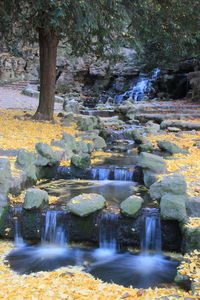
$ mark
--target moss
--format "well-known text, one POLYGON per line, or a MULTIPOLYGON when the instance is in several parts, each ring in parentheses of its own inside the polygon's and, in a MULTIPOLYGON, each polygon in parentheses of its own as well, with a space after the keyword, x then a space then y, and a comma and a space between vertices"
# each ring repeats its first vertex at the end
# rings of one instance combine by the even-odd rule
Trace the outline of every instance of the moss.
POLYGON ((4 207, 0 209, 0 236, 5 236, 5 230, 7 226, 8 222, 9 214, 9 207, 4 207))

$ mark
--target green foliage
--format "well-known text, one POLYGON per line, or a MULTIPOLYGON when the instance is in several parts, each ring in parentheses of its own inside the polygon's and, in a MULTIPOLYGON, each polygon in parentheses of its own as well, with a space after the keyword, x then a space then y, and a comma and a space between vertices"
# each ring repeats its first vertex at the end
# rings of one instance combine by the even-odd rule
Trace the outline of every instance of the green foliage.
POLYGON ((142 57, 156 66, 158 62, 166 64, 166 62, 176 62, 174 61, 190 58, 195 58, 199 57, 200 47, 200 6, 198 0, 193 0, 189 1, 185 0, 124 0, 123 3, 127 10, 131 19, 131 23, 129 26, 129 31, 131 32, 133 45, 136 45, 142 57))
POLYGON ((96 1, 90 0, 8 0, 2 0, 0 6, 0 31, 9 46, 13 42, 24 41, 32 43, 38 40, 37 30, 42 29, 55 33, 59 40, 63 39, 66 43, 71 45, 72 53, 81 55, 87 51, 94 52, 98 54, 108 54, 120 43, 115 33, 122 30, 123 23, 125 19, 125 11, 120 4, 122 0, 100 0, 96 1))

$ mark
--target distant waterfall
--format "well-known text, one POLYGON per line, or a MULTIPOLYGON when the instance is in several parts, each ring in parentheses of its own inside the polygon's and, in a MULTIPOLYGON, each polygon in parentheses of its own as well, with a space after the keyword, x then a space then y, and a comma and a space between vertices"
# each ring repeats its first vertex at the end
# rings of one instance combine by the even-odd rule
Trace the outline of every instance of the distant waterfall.
POLYGON ((160 72, 160 69, 156 68, 150 77, 148 77, 145 75, 141 75, 134 86, 128 90, 124 93, 120 95, 115 96, 115 102, 118 103, 119 103, 126 99, 130 98, 134 100, 134 102, 142 101, 145 96, 149 93, 154 91, 153 86, 152 88, 152 83, 157 77, 160 72))
POLYGON ((67 242, 67 236, 66 231, 63 227, 62 225, 58 225, 58 216, 62 214, 62 212, 58 211, 47 211, 46 213, 45 220, 44 233, 43 231, 42 237, 41 239, 43 244, 47 243, 62 246, 67 242))
POLYGON ((151 251, 157 252, 155 253, 161 252, 161 230, 160 217, 158 209, 152 208, 147 208, 149 209, 145 209, 141 218, 141 249, 142 253, 147 253, 151 251))

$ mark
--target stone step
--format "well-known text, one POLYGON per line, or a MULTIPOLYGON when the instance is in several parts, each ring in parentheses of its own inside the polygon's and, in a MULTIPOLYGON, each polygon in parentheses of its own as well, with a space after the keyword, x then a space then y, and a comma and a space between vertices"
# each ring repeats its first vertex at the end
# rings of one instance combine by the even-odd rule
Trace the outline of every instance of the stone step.
POLYGON ((200 130, 200 123, 179 121, 167 120, 166 120, 162 122, 160 126, 162 128, 160 129, 175 128, 173 127, 178 128, 182 130, 200 130))
POLYGON ((159 123, 160 123, 165 120, 187 120, 195 118, 196 119, 200 119, 200 113, 192 114, 186 114, 176 113, 178 114, 173 113, 173 114, 140 114, 135 116, 135 119, 139 120, 141 122, 146 122, 150 120, 153 120, 159 123))
MULTIPOLYGON (((165 113, 170 114, 178 113, 177 112, 177 110, 179 114, 197 114, 198 112, 198 110, 197 109, 191 110, 184 110, 180 108, 181 109, 176 108, 172 109, 170 107, 167 111, 167 109, 162 109, 148 110, 145 109, 141 111, 144 113, 147 114, 155 114, 160 113, 167 114, 165 113)), ((199 109, 199 113, 200 115, 200 111, 199 109)))

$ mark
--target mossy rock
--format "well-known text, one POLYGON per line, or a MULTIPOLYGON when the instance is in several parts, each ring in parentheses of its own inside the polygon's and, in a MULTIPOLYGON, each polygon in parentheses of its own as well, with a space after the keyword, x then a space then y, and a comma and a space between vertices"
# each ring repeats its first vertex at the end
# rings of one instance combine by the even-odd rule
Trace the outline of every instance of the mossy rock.
POLYGON ((129 217, 137 217, 139 214, 140 210, 142 206, 143 200, 141 197, 136 196, 132 195, 134 196, 131 196, 126 199, 121 203, 120 208, 122 214, 129 217))
POLYGON ((76 215, 81 217, 85 217, 99 210, 104 208, 106 201, 104 197, 100 195, 96 194, 82 194, 84 195, 80 195, 73 198, 67 203, 67 209, 72 213, 76 215))

